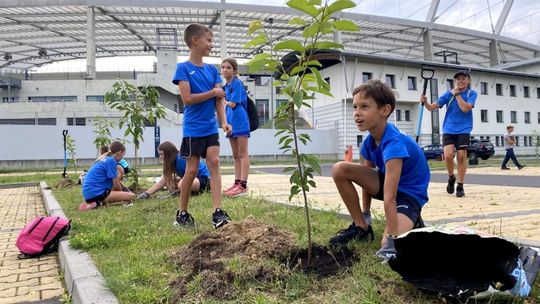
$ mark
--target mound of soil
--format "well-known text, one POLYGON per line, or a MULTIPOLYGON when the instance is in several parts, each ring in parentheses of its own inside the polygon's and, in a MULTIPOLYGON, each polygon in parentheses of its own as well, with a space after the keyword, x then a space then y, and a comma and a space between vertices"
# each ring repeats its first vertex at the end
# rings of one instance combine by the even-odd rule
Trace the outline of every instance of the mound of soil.
POLYGON ((76 182, 75 182, 68 177, 63 177, 58 183, 56 187, 57 188, 70 188, 76 185, 76 182))
MULTIPOLYGON (((335 274, 342 267, 347 266, 354 262, 355 256, 349 251, 345 253, 334 253, 323 247, 314 245, 312 267, 308 268, 303 266, 307 261, 307 250, 296 248, 293 236, 289 233, 272 226, 256 221, 252 217, 242 221, 232 222, 216 231, 203 233, 198 236, 186 247, 171 256, 173 262, 181 268, 186 274, 172 282, 171 286, 176 290, 176 295, 172 302, 183 302, 190 286, 197 285, 197 298, 212 297, 222 300, 232 300, 239 291, 236 289, 244 283, 251 282, 263 283, 286 279, 291 272, 281 267, 272 266, 271 259, 292 269, 298 269, 301 264, 301 269, 309 271, 321 276, 335 274)), ((264 284, 258 284, 262 289, 264 284)))

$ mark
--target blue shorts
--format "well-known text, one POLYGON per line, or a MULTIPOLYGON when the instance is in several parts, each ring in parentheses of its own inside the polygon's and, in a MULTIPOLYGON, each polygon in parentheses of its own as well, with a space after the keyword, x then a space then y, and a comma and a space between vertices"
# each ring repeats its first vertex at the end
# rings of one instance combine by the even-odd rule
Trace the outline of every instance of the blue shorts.
MULTIPOLYGON (((418 228, 423 227, 423 223, 421 217, 421 208, 419 203, 413 198, 407 194, 402 192, 398 191, 396 196, 397 212, 403 214, 409 218, 414 224, 414 228, 418 228)), ((384 201, 384 187, 385 175, 382 171, 377 171, 379 178, 379 191, 376 195, 372 195, 372 198, 379 200, 384 201)))

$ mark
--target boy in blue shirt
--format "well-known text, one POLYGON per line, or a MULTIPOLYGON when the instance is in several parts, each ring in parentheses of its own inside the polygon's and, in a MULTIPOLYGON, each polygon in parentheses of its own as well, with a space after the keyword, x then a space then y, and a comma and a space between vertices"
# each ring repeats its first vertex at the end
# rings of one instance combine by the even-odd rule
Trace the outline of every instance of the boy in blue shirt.
POLYGON ((376 254, 386 260, 395 254, 394 240, 397 236, 423 224, 420 215, 422 206, 428 201, 427 189, 430 178, 430 171, 423 152, 411 137, 401 132, 397 127, 387 122, 389 115, 394 111, 396 102, 394 94, 390 88, 378 80, 371 80, 356 88, 353 92, 353 99, 354 119, 359 130, 369 132, 362 146, 361 153, 364 159, 364 164, 358 164, 344 161, 336 163, 332 169, 332 176, 339 192, 353 220, 352 224, 347 228, 340 231, 330 239, 330 244, 335 247, 346 246, 350 240, 365 241, 374 241, 374 233, 371 226, 370 209, 372 197, 383 201, 386 224, 381 242, 381 248, 376 254), (354 184, 362 186, 362 209, 359 203, 359 197, 354 184))
POLYGON ((472 109, 477 98, 477 93, 469 88, 471 81, 469 71, 461 70, 454 75, 455 83, 454 88, 440 96, 437 102, 431 104, 427 102, 427 97, 422 95, 420 101, 424 105, 427 110, 431 111, 440 108, 446 105, 446 112, 443 124, 443 146, 445 162, 447 170, 449 176, 446 190, 450 194, 456 193, 457 198, 465 196, 463 185, 467 167, 467 155, 470 136, 473 126, 473 118, 472 109), (454 164, 453 162, 455 151, 457 149, 458 174, 457 181, 459 185, 455 188, 456 177, 454 175, 454 164))
POLYGON ((229 134, 232 130, 226 119, 223 99, 226 95, 221 87, 221 80, 217 67, 203 62, 203 56, 209 56, 212 48, 213 33, 206 26, 199 24, 189 24, 184 33, 184 40, 189 48, 189 60, 178 64, 172 83, 178 85, 184 108, 183 138, 180 151, 181 156, 187 160, 187 166, 180 191, 180 202, 176 217, 175 224, 182 226, 192 226, 194 222, 193 217, 187 212, 188 204, 191 192, 190 188, 197 174, 200 157, 205 158, 211 174, 210 181, 212 204, 215 211, 212 216, 213 227, 218 228, 228 223, 230 219, 226 212, 221 209, 221 178, 219 162, 219 137, 216 116, 216 112, 224 132, 229 134))

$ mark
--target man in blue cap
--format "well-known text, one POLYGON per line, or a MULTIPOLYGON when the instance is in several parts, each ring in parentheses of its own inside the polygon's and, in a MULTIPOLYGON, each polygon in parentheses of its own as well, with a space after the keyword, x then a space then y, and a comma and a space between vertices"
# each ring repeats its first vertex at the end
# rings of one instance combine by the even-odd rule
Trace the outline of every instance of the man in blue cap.
POLYGON ((470 85, 471 81, 469 72, 465 70, 460 70, 454 76, 455 81, 454 88, 446 92, 439 98, 437 102, 431 104, 427 102, 427 97, 423 94, 420 100, 424 105, 427 110, 431 111, 446 105, 446 112, 443 124, 443 141, 445 162, 449 177, 446 190, 450 194, 456 193, 456 197, 463 197, 465 194, 463 186, 467 165, 467 151, 470 140, 470 136, 473 126, 473 118, 472 109, 477 98, 477 92, 470 89, 470 85), (454 174, 454 164, 453 162, 455 151, 457 151, 458 173, 457 180, 458 184, 455 189, 456 178, 454 174))

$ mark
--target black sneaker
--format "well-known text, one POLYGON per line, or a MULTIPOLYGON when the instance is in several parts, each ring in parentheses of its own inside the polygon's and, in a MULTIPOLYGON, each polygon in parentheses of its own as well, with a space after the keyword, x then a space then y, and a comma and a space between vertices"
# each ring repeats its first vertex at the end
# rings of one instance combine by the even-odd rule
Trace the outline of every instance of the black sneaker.
POLYGON ((517 168, 520 170, 526 166, 527 165, 522 165, 517 168))
POLYGON ((216 208, 215 212, 212 215, 212 220, 214 228, 219 228, 225 225, 231 221, 231 220, 226 212, 219 208, 216 208))
POLYGON ((501 170, 510 170, 510 168, 509 168, 505 166, 506 167, 501 167, 501 170))
POLYGON ((465 195, 464 190, 464 188, 459 186, 456 189, 456 196, 459 197, 463 197, 465 195))
POLYGON ((348 228, 340 230, 335 236, 331 238, 329 242, 331 246, 336 247, 343 247, 347 245, 349 241, 353 240, 366 242, 367 241, 374 241, 374 233, 371 225, 368 226, 367 230, 355 225, 354 221, 348 228))
POLYGON ((446 189, 448 194, 453 194, 455 187, 454 189, 456 179, 454 175, 453 175, 448 178, 448 183, 446 189))
POLYGON ((178 226, 194 226, 194 219, 188 212, 184 211, 177 211, 176 219, 173 223, 173 225, 178 226))

